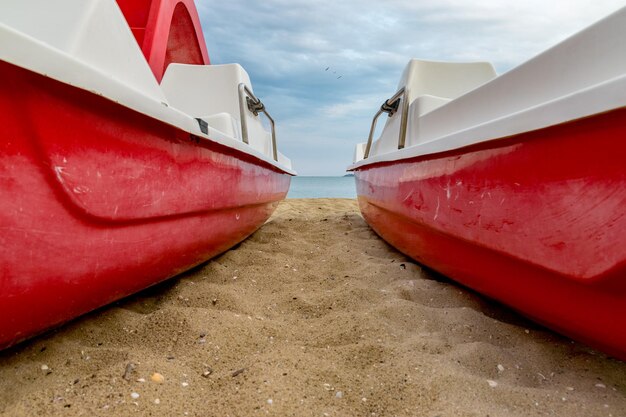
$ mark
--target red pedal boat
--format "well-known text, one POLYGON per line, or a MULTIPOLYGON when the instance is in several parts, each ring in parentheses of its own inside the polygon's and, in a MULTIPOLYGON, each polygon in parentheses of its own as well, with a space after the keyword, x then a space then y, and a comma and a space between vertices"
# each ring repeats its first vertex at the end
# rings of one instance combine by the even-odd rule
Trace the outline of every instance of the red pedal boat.
POLYGON ((210 65, 195 6, 191 0, 163 0, 141 1, 87 0, 64 2, 9 0, 0 3, 0 265, 0 348, 5 348, 63 322, 180 273, 234 246, 260 227, 287 193, 292 172, 290 161, 277 151, 275 134, 264 129, 260 117, 267 113, 261 101, 254 96, 248 76, 239 65, 210 65))
POLYGON ((457 281, 507 305, 553 329, 624 360, 626 352, 626 147, 626 7, 498 78, 490 64, 411 61, 404 72, 398 92, 383 104, 372 124, 369 142, 357 145, 355 163, 348 169, 355 173, 358 198, 363 216, 376 232, 402 252, 457 281), (389 116, 378 140, 372 141, 376 118, 386 112, 389 116))

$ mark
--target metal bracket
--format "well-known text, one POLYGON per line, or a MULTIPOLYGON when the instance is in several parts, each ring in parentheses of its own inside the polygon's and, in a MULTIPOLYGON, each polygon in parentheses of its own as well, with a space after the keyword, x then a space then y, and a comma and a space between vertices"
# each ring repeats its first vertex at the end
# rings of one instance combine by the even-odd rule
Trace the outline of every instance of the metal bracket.
POLYGON ((255 100, 249 97, 246 97, 246 101, 248 110, 252 112, 255 116, 258 116, 259 112, 264 112, 265 108, 263 104, 260 100, 255 101, 255 100))
POLYGON ((199 124, 199 127, 202 133, 207 134, 208 134, 208 123, 204 120, 200 118, 196 118, 199 124))
POLYGON ((240 83, 238 86, 239 98, 239 106, 241 123, 242 139, 244 143, 249 144, 247 122, 245 112, 247 110, 251 112, 254 116, 258 116, 260 113, 264 113, 269 120, 271 125, 272 147, 274 161, 278 161, 277 147, 275 129, 275 122, 265 108, 264 104, 256 97, 244 83, 240 83), (245 108, 244 105, 244 100, 245 102, 245 108))
POLYGON ((383 113, 387 113, 388 117, 392 117, 400 108, 400 104, 402 104, 401 111, 401 117, 398 141, 398 149, 401 149, 405 147, 408 118, 408 88, 405 86, 399 90, 390 98, 383 103, 378 111, 374 116, 372 122, 363 159, 368 159, 376 126, 378 117, 383 113))

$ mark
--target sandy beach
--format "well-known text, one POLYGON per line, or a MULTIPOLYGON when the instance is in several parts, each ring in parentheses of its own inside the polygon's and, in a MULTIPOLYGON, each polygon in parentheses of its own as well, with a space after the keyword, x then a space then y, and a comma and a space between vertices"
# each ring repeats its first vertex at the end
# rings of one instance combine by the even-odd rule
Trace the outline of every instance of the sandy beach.
POLYGON ((542 328, 511 311, 417 265, 375 235, 360 216, 355 199, 286 200, 262 228, 238 246, 187 273, 76 320, 56 330, 0 353, 0 416, 242 416, 261 415, 292 416, 605 416, 626 416, 626 364, 542 328))

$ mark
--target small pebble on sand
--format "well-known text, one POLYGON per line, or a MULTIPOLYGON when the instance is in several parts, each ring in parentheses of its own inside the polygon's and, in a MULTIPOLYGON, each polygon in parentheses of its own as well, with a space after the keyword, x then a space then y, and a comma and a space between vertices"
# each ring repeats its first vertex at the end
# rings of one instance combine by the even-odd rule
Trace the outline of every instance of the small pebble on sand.
POLYGON ((487 382, 489 385, 489 386, 493 388, 497 386, 499 384, 496 381, 492 380, 487 380, 487 382))
POLYGON ((161 374, 157 372, 156 372, 152 374, 151 379, 153 382, 161 384, 164 382, 164 376, 161 374))
POLYGON ((130 394, 131 398, 136 399, 138 399, 140 396, 140 394, 136 392, 133 392, 130 394))
POLYGON ((123 379, 127 381, 130 381, 131 376, 134 371, 136 367, 136 366, 134 363, 130 362, 126 365, 124 372, 122 376, 123 379))

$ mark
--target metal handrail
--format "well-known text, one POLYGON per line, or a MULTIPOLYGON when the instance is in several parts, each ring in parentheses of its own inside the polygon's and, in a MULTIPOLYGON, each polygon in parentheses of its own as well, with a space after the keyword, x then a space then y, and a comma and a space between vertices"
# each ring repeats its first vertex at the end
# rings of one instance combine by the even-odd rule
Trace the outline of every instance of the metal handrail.
POLYGON ((269 120, 271 125, 272 145, 273 157, 275 161, 278 161, 278 156, 275 129, 275 122, 265 108, 264 104, 256 97, 244 83, 240 83, 238 86, 239 96, 239 105, 242 134, 242 139, 244 143, 249 144, 247 122, 245 114, 246 108, 256 116, 261 112, 265 114, 269 120), (246 105, 244 108, 244 96, 245 98, 246 105))
POLYGON ((401 102, 402 103, 400 128, 398 142, 398 149, 401 149, 405 147, 408 118, 408 88, 405 86, 399 90, 390 98, 383 103, 378 111, 374 116, 372 122, 363 159, 367 159, 371 149, 372 141, 378 118, 382 113, 388 113, 388 117, 392 116, 397 112, 401 102))

